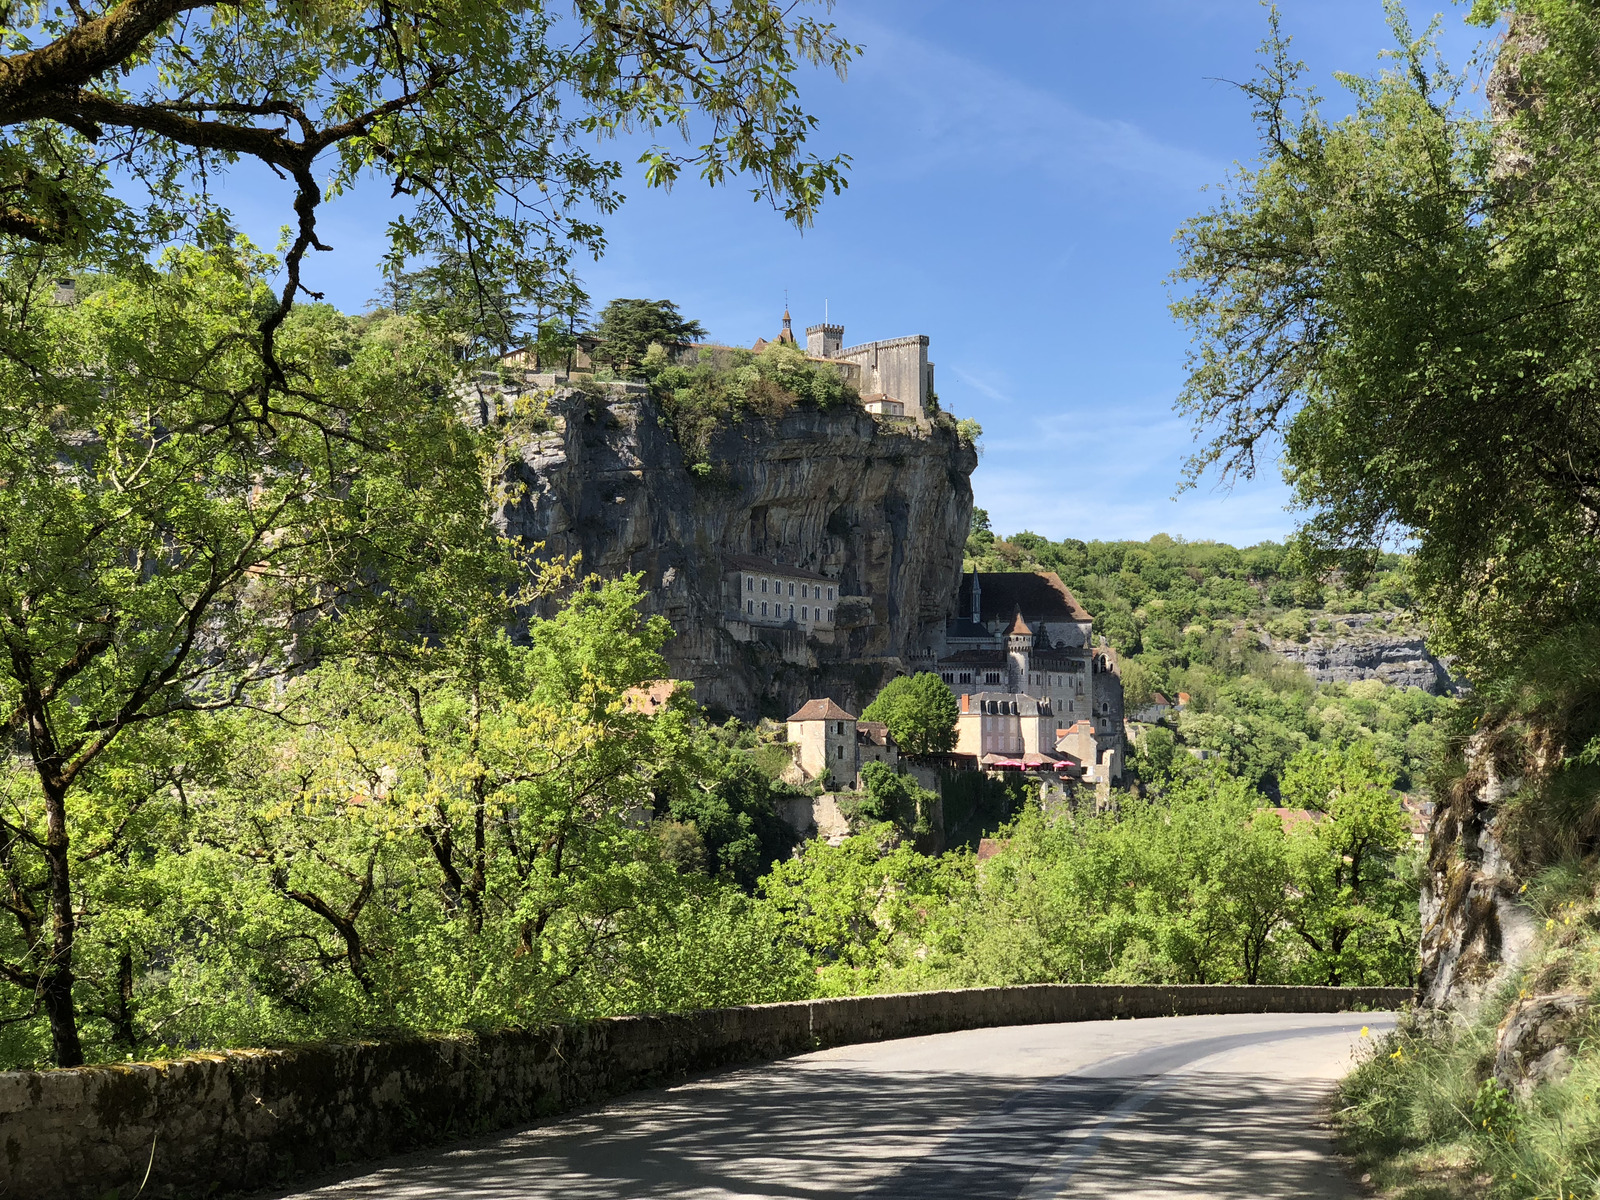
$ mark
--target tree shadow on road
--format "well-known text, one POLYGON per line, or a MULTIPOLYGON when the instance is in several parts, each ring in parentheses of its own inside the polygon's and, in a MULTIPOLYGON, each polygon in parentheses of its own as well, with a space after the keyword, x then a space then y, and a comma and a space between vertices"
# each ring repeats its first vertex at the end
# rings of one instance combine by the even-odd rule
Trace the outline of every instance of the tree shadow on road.
POLYGON ((398 1159, 377 1172, 314 1192, 320 1198, 380 1196, 420 1200, 524 1200, 546 1196, 574 1200, 633 1200, 641 1197, 900 1198, 964 1200, 1061 1194, 1076 1197, 1344 1197, 1351 1193, 1318 1126, 1325 1082, 1256 1081, 1231 1073, 1141 1071, 1136 1057, 1115 1073, 1028 1080, 963 1072, 874 1072, 841 1063, 773 1064, 628 1098, 598 1111, 447 1151, 398 1159))

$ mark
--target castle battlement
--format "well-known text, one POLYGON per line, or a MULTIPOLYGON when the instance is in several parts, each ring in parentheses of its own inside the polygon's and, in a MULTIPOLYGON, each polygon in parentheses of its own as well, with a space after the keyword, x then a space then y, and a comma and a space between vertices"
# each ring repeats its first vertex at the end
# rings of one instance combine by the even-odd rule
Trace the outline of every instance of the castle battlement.
POLYGON ((806 327, 806 349, 810 358, 852 364, 857 374, 855 381, 863 397, 872 397, 878 406, 868 408, 882 415, 903 415, 925 420, 934 392, 934 364, 928 360, 929 336, 913 335, 879 340, 848 347, 843 346, 844 325, 823 323, 806 327))

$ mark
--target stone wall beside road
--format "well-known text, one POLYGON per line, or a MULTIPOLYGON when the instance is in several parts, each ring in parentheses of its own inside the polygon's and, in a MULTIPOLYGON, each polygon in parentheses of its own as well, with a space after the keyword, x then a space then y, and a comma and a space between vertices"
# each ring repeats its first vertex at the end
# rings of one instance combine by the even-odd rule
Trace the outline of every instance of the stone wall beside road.
POLYGON ((199 1054, 170 1062, 0 1074, 0 1196, 53 1200, 98 1200, 110 1193, 130 1198, 143 1187, 144 1196, 175 1198, 252 1190, 352 1162, 524 1123, 695 1073, 842 1045, 984 1027, 1178 1015, 1395 1009, 1410 999, 1407 989, 1208 986, 1035 985, 823 1000, 556 1024, 537 1029, 199 1054))

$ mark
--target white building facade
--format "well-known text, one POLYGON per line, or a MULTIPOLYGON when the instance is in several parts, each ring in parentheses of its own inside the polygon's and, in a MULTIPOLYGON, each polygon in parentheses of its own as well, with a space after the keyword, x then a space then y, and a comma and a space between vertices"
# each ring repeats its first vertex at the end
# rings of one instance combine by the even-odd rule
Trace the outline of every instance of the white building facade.
POLYGON ((733 555, 725 558, 725 592, 730 605, 729 615, 752 625, 794 628, 804 631, 832 631, 839 591, 837 582, 822 575, 755 556, 733 555))

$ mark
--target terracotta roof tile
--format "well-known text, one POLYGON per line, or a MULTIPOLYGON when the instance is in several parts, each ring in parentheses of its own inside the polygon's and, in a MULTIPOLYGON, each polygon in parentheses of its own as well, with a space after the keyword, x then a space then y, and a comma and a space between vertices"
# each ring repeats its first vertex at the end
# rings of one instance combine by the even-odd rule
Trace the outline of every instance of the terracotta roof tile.
POLYGON ((831 698, 811 699, 800 709, 788 718, 788 722, 802 722, 826 720, 846 720, 854 722, 858 719, 838 705, 831 698))

